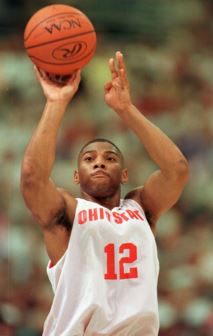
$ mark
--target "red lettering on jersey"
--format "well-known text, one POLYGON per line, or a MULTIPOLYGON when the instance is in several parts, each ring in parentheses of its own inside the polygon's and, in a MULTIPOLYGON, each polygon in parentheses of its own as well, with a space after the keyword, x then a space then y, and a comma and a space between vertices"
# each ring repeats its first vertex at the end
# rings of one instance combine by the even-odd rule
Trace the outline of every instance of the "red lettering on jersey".
POLYGON ((97 208, 93 208, 95 209, 89 209, 88 212, 89 221, 95 220, 94 221, 98 219, 98 215, 97 208))
POLYGON ((124 221, 123 220, 120 214, 116 212, 112 212, 112 214, 115 220, 115 223, 120 224, 124 221))
POLYGON ((85 224, 87 221, 87 211, 85 210, 83 210, 79 212, 78 215, 78 223, 81 224, 85 224))
POLYGON ((99 211, 100 219, 104 219, 104 208, 99 208, 99 211))
POLYGON ((111 213, 110 212, 105 210, 105 214, 106 214, 108 222, 109 221, 111 221, 111 213))
POLYGON ((134 213, 134 211, 128 209, 127 211, 126 209, 126 211, 131 219, 138 219, 137 215, 134 213))
POLYGON ((134 210, 134 212, 136 215, 138 219, 144 220, 144 219, 141 214, 140 214, 138 210, 134 210))
POLYGON ((130 220, 129 219, 126 215, 125 212, 124 212, 119 215, 126 221, 130 220))
POLYGON ((102 220, 106 218, 109 221, 111 221, 111 215, 112 215, 116 224, 121 224, 125 221, 129 221, 130 218, 140 220, 144 220, 143 216, 140 214, 138 210, 131 211, 133 210, 128 209, 124 212, 120 213, 116 212, 110 212, 103 208, 91 208, 93 209, 81 210, 78 214, 78 223, 80 224, 84 224, 88 221, 96 221, 101 219, 102 220))

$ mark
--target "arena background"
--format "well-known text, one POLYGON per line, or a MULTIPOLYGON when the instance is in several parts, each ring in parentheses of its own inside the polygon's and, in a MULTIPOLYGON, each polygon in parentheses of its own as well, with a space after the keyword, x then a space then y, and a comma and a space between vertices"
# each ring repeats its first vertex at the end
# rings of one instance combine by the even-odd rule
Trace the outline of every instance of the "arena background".
MULTIPOLYGON (((78 189, 72 185, 72 176, 77 152, 82 143, 94 137, 106 137, 118 144, 125 155, 130 173, 130 181, 123 191, 141 184, 155 168, 137 139, 121 122, 115 114, 103 103, 103 86, 110 76, 107 65, 108 60, 118 49, 124 53, 131 85, 133 101, 147 117, 164 130, 182 150, 190 162, 190 180, 179 202, 159 221, 157 239, 161 268, 159 280, 159 302, 161 326, 160 336, 213 336, 213 233, 212 229, 213 195, 213 112, 213 0, 108 0, 104 1, 92 0, 76 1, 62 1, 77 7, 86 13, 94 23, 97 33, 98 41, 96 55, 82 73, 83 78, 79 92, 68 109, 59 135, 57 149, 57 160, 52 173, 56 184, 73 191, 78 196, 78 189)), ((33 67, 23 48, 23 32, 26 22, 34 12, 53 1, 1 0, 0 5, 0 146, 1 171, 0 180, 0 336, 36 336, 41 335, 42 326, 49 309, 52 298, 52 291, 45 272, 47 258, 40 229, 25 206, 20 191, 20 168, 25 148, 39 120, 45 101, 33 72, 33 67)))

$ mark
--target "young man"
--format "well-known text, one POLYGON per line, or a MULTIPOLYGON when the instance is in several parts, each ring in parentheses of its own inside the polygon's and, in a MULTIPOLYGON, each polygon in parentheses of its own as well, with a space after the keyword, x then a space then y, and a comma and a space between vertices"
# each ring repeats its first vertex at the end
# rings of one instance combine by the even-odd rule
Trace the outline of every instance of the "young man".
POLYGON ((45 322, 43 336, 117 335, 124 336, 157 336, 159 328, 157 297, 158 261, 154 235, 157 221, 161 214, 171 208, 178 199, 188 179, 188 164, 182 153, 166 135, 143 116, 132 103, 126 71, 122 54, 117 52, 114 59, 109 60, 111 79, 105 86, 105 103, 120 116, 123 121, 138 137, 153 161, 158 165, 159 169, 146 180, 143 187, 139 187, 129 192, 123 200, 120 199, 120 184, 127 182, 128 174, 121 151, 109 141, 100 139, 92 141, 83 147, 78 157, 78 169, 74 174, 75 183, 79 183, 81 197, 77 199, 70 193, 56 187, 50 177, 55 158, 56 137, 67 106, 78 89, 80 78, 80 71, 76 72, 66 85, 62 86, 55 84, 37 71, 37 76, 46 97, 47 101, 41 120, 26 150, 23 161, 21 179, 21 189, 27 205, 40 224, 44 235, 44 239, 50 260, 47 271, 55 294, 50 312, 45 322))

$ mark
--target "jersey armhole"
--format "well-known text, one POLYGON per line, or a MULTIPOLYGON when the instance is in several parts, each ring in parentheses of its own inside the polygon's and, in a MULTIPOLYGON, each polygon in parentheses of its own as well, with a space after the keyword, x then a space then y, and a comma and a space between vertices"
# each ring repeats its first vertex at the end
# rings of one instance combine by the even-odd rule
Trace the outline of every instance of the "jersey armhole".
POLYGON ((54 269, 55 268, 61 264, 66 255, 67 249, 64 254, 62 256, 57 262, 58 263, 54 264, 53 263, 51 259, 48 261, 47 267, 47 271, 50 270, 54 269))
POLYGON ((54 265, 51 260, 50 260, 48 264, 48 268, 51 269, 53 266, 54 268, 54 265))

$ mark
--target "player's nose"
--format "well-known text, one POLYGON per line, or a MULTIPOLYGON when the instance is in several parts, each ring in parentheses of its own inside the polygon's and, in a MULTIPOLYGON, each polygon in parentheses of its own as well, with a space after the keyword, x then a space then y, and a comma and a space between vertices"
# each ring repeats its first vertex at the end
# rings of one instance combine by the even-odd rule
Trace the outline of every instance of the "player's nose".
POLYGON ((104 169, 105 167, 105 165, 102 159, 101 158, 97 158, 94 163, 94 167, 95 169, 99 168, 104 169))
POLYGON ((102 163, 96 163, 94 166, 95 169, 99 168, 104 169, 105 167, 106 166, 102 163))

